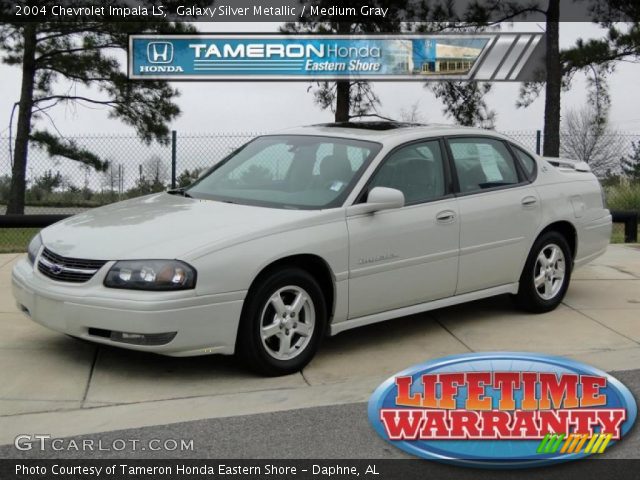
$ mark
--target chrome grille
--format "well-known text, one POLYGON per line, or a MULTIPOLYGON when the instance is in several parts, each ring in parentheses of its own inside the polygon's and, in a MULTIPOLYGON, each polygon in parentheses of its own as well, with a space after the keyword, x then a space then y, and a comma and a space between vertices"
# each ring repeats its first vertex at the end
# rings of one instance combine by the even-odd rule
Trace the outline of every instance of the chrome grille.
POLYGON ((45 248, 40 256, 38 267, 39 272, 51 279, 62 282, 82 283, 87 281, 92 278, 97 271, 107 262, 103 260, 92 260, 69 258, 58 255, 45 248))

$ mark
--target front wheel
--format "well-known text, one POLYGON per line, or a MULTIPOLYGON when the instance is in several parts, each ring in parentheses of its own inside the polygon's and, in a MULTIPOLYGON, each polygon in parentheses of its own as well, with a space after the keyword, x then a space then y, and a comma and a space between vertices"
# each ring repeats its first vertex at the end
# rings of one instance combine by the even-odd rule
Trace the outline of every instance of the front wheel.
POLYGON ((547 312, 556 308, 563 300, 569 284, 572 267, 572 255, 566 239, 559 232, 551 231, 539 237, 534 244, 527 260, 520 279, 518 292, 515 298, 518 305, 528 311, 539 313, 547 312))
POLYGON ((322 290, 315 279, 303 270, 295 268, 287 268, 268 275, 249 294, 242 316, 238 339, 238 352, 250 368, 260 373, 272 376, 283 375, 297 372, 307 365, 314 355, 324 334, 327 318, 327 311, 322 290))

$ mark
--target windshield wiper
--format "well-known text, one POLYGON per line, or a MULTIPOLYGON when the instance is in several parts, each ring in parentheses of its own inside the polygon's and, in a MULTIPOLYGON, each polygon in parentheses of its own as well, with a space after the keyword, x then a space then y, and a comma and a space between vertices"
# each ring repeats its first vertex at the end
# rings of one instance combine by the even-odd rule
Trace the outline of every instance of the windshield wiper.
POLYGON ((188 198, 194 198, 183 188, 178 188, 174 189, 168 190, 167 191, 168 194, 177 195, 181 195, 188 198))

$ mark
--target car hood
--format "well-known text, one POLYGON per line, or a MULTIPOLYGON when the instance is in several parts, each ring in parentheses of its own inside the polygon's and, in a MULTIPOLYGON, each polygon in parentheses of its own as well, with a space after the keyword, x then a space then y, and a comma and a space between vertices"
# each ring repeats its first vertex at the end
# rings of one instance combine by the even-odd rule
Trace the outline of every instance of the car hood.
POLYGON ((60 255, 75 258, 108 260, 154 258, 185 258, 189 252, 212 250, 258 237, 290 229, 323 216, 322 211, 277 209, 233 204, 216 201, 196 199, 164 193, 160 193, 125 201, 94 209, 71 217, 42 230, 42 239, 45 246, 60 255))

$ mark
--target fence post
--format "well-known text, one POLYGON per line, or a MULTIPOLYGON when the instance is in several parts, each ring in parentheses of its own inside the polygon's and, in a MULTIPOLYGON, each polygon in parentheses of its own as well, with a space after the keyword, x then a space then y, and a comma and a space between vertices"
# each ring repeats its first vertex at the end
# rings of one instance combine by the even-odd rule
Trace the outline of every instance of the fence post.
POLYGON ((541 130, 537 130, 536 133, 536 154, 540 155, 541 151, 541 130))
POLYGON ((625 224, 625 243, 637 243, 638 239, 638 215, 636 212, 625 224))
POLYGON ((176 160, 177 162, 176 154, 177 132, 174 130, 172 130, 172 147, 171 170, 171 188, 174 189, 176 188, 176 160))

